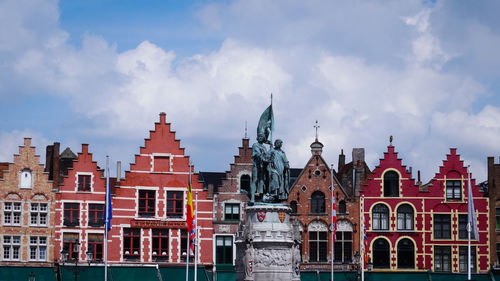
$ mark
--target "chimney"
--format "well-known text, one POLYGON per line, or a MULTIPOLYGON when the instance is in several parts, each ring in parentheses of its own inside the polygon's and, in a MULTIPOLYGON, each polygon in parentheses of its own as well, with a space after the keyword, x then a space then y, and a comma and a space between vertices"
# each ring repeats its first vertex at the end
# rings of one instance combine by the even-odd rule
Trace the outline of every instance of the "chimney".
POLYGON ((60 166, 59 155, 60 144, 56 142, 55 141, 53 145, 48 145, 46 148, 46 162, 44 172, 48 172, 48 178, 53 181, 53 188, 57 188, 59 181, 60 166))
POLYGON ((116 175, 117 183, 119 183, 121 178, 121 161, 117 161, 117 173, 116 175))
POLYGON ((422 184, 421 179, 421 174, 419 169, 417 172, 418 177, 417 184, 419 186, 423 185, 422 184))
POLYGON ((166 124, 166 113, 164 112, 162 112, 158 115, 160 115, 160 124, 166 124))
POLYGON ((341 149, 341 154, 339 155, 338 164, 338 172, 340 172, 343 168, 345 165, 345 155, 343 153, 343 149, 341 149))

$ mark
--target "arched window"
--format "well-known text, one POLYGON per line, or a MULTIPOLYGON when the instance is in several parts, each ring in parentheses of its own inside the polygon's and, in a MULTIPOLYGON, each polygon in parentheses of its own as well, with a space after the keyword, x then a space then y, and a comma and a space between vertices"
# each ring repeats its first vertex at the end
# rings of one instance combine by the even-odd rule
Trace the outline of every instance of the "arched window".
POLYGON ((328 227, 324 222, 320 221, 314 221, 308 226, 309 242, 309 250, 310 254, 309 259, 310 262, 323 262, 327 261, 328 241, 328 227))
POLYGON ((245 193, 250 194, 250 180, 251 182, 250 176, 245 174, 240 177, 240 191, 241 193, 245 193))
POLYGON ((405 269, 412 269, 415 267, 414 246, 413 242, 409 239, 405 238, 401 240, 400 240, 397 245, 397 257, 398 263, 397 261, 398 268, 405 269))
POLYGON ((338 213, 341 214, 345 214, 346 212, 346 202, 343 200, 342 199, 339 203, 338 208, 338 213))
POLYGON ((378 238, 380 239, 375 240, 373 246, 373 267, 376 268, 390 268, 390 249, 388 241, 382 238, 378 238))
POLYGON ((402 204, 404 205, 399 206, 397 210, 397 226, 398 230, 413 230, 413 226, 414 224, 413 222, 414 218, 413 209, 410 205, 406 204, 402 204))
POLYGON ((291 201, 290 203, 290 207, 292 211, 292 214, 297 214, 297 202, 295 201, 291 201))
POLYGON ((325 198, 324 194, 320 191, 316 191, 312 194, 311 199, 311 213, 325 213, 325 198))
POLYGON ((389 228, 389 212, 388 207, 382 204, 378 204, 373 208, 372 219, 372 225, 374 230, 388 230, 389 228))
POLYGON ((394 171, 389 171, 384 174, 384 197, 398 197, 399 195, 399 175, 394 171))
POLYGON ((20 188, 32 188, 32 173, 30 169, 26 168, 24 169, 23 169, 19 175, 19 182, 20 188))

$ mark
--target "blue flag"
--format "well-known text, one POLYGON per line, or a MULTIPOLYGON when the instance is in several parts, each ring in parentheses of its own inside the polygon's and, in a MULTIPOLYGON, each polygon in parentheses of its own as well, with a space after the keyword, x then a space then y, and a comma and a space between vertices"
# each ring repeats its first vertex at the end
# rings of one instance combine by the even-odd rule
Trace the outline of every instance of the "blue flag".
POLYGON ((108 232, 111 228, 112 211, 111 194, 109 179, 109 163, 106 168, 106 197, 105 201, 106 201, 105 205, 104 220, 105 224, 107 220, 107 225, 106 227, 108 232))

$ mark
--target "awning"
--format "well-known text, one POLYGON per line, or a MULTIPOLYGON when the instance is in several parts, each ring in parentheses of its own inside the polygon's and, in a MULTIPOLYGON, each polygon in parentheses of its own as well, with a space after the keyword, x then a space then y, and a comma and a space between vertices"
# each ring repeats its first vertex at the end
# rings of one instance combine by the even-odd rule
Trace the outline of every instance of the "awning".
MULTIPOLYGON (((181 266, 177 267, 160 267, 161 276, 163 281, 185 280, 186 273, 186 269, 185 266, 181 266)), ((205 270, 204 267, 198 267, 197 270, 197 277, 198 281, 209 281, 212 279, 209 275, 213 274, 212 273, 205 270)), ((191 280, 191 276, 194 276, 194 268, 190 266, 189 271, 189 275, 191 280)), ((142 280, 140 281, 144 281, 146 280, 142 280)))
POLYGON ((29 267, 7 266, 0 266, 0 280, 5 281, 20 281, 28 280, 29 275, 32 273, 35 275, 36 281, 56 281, 56 275, 53 267, 29 267))

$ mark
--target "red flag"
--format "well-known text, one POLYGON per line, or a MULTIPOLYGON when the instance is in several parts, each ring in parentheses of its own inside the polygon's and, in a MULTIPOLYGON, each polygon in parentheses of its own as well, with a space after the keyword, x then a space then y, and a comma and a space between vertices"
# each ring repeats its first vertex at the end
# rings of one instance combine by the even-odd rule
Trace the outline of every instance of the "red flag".
POLYGON ((189 236, 190 244, 190 255, 192 251, 193 254, 194 253, 195 231, 196 227, 194 210, 192 196, 192 186, 190 182, 188 187, 187 202, 187 224, 189 236))
POLYGON ((335 242, 336 236, 337 225, 336 208, 336 204, 335 199, 332 195, 332 227, 333 237, 332 235, 333 242, 335 242))

